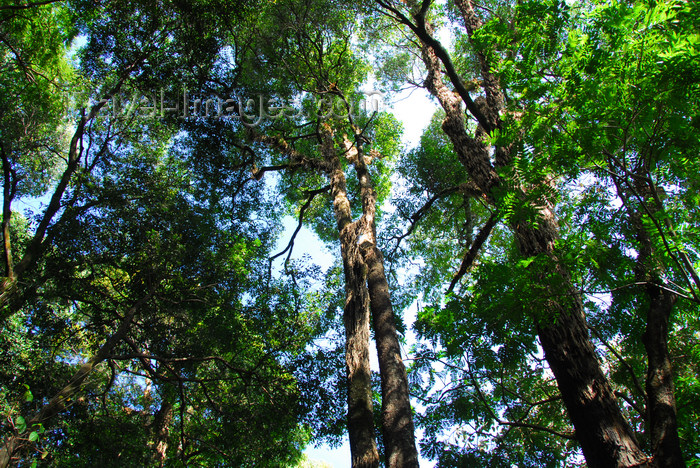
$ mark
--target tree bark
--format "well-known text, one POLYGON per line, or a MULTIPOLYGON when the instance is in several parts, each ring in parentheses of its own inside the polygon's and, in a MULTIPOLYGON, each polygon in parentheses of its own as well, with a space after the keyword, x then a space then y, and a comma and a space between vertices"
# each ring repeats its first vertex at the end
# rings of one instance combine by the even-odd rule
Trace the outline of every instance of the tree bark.
POLYGON ((173 401, 176 390, 169 384, 165 383, 161 393, 161 406, 155 414, 152 428, 153 434, 153 460, 154 466, 164 467, 167 457, 167 449, 169 444, 170 426, 172 423, 174 412, 174 406, 173 401))
POLYGON ((343 314, 346 342, 347 397, 348 411, 348 427, 352 464, 353 468, 375 468, 379 466, 379 458, 374 430, 370 361, 369 357, 370 325, 369 299, 366 284, 366 269, 357 244, 357 223, 353 223, 350 204, 347 194, 345 175, 340 164, 339 157, 334 147, 330 128, 322 128, 322 153, 329 169, 330 186, 339 237, 344 270, 346 297, 343 314))
POLYGON ((418 454, 415 442, 414 428, 406 370, 403 364, 396 326, 381 252, 374 246, 364 250, 363 255, 368 267, 368 283, 372 316, 381 378, 382 400, 382 424, 387 467, 402 468, 418 467, 418 454))
POLYGON ((374 430, 370 361, 369 357, 370 325, 369 297, 365 283, 364 265, 356 245, 356 236, 345 234, 341 240, 341 246, 345 275, 346 301, 344 309, 344 320, 346 339, 346 348, 348 420, 348 429, 353 467, 372 468, 380 466, 374 430))
POLYGON ((663 287, 662 278, 666 269, 660 260, 642 220, 644 212, 651 217, 663 213, 663 204, 655 197, 656 189, 645 164, 638 168, 637 176, 632 183, 627 178, 624 183, 616 176, 615 181, 618 194, 623 201, 632 225, 636 231, 639 248, 636 271, 637 282, 646 284, 645 291, 648 301, 646 328, 642 340, 647 356, 648 363, 645 387, 647 399, 647 425, 655 465, 659 467, 685 467, 678 433, 675 391, 670 353, 668 347, 668 335, 669 321, 678 296, 663 287), (646 205, 646 210, 630 201, 629 191, 638 196, 637 203, 646 205))
MULTIPOLYGON (((538 335, 548 363, 553 372, 588 465, 592 467, 626 467, 647 466, 648 459, 641 449, 631 428, 620 411, 612 389, 601 368, 599 360, 589 336, 581 299, 573 285, 568 273, 554 255, 554 246, 558 236, 558 229, 553 212, 544 201, 538 211, 537 229, 528 223, 512 225, 522 255, 527 258, 542 254, 550 256, 553 271, 560 279, 568 294, 553 290, 537 324, 538 335)), ((430 41, 423 40, 423 59, 428 71, 425 86, 440 102, 446 113, 442 126, 470 177, 482 191, 484 199, 494 202, 496 197, 494 189, 503 183, 490 159, 488 148, 477 132, 477 138, 467 135, 462 109, 461 95, 448 89, 442 78, 442 63, 430 41)), ((478 120, 487 119, 484 129, 489 132, 488 126, 499 123, 491 119, 499 112, 501 93, 497 88, 484 90, 496 108, 485 102, 478 120)), ((489 75, 488 64, 482 61, 481 66, 485 86, 499 86, 489 75)), ((478 26, 473 17, 465 15, 468 30, 478 26)), ((459 8, 471 7, 471 2, 462 1, 459 8)), ((429 24, 417 27, 430 33, 429 24)), ((450 76, 453 83, 460 77, 450 76)))
POLYGON ((356 148, 352 148, 349 141, 345 140, 346 152, 356 150, 357 154, 353 159, 361 189, 363 215, 359 222, 361 235, 360 248, 364 261, 367 266, 367 282, 381 379, 382 407, 382 427, 384 439, 386 465, 391 468, 415 468, 419 467, 406 370, 403 363, 387 278, 385 273, 383 256, 377 245, 376 236, 376 214, 377 198, 367 166, 358 134, 356 141, 356 148))
POLYGON ((649 284, 646 289, 650 301, 647 316, 647 326, 642 339, 648 358, 648 367, 645 387, 647 391, 649 428, 654 459, 657 467, 685 467, 678 433, 674 383, 670 355, 668 348, 668 323, 677 296, 655 284, 649 284))
MULTIPOLYGON (((15 195, 17 183, 16 177, 12 170, 11 163, 3 142, 0 142, 0 151, 2 159, 3 173, 3 213, 2 224, 3 246, 3 253, 5 269, 5 278, 3 282, 10 282, 14 281, 14 269, 13 265, 10 233, 11 211, 11 204, 15 195)), ((8 287, 3 285, 2 290, 8 287)))
POLYGON ((375 330, 382 390, 382 425, 387 465, 392 468, 405 468, 418 467, 418 461, 406 371, 402 360, 395 321, 381 253, 376 245, 376 196, 361 148, 361 132, 350 122, 356 134, 355 145, 344 136, 344 155, 356 169, 360 181, 362 201, 362 217, 353 222, 346 186, 346 179, 340 163, 340 155, 334 146, 332 128, 323 122, 319 127, 321 160, 304 157, 282 140, 251 133, 255 139, 290 157, 289 167, 301 166, 326 173, 330 177, 331 194, 341 243, 346 283, 346 302, 344 313, 346 336, 346 360, 348 375, 349 432, 353 466, 378 466, 372 411, 369 358, 369 315, 367 311, 367 297, 375 330))
POLYGON ((537 332, 548 364, 553 373, 588 466, 593 467, 635 467, 648 466, 649 459, 642 450, 633 431, 621 412, 612 388, 601 368, 600 362, 588 332, 588 328, 580 295, 572 283, 570 276, 557 259, 553 251, 554 238, 547 239, 557 233, 552 217, 541 217, 539 221, 540 229, 519 226, 515 227, 521 253, 528 258, 542 253, 550 257, 553 270, 559 281, 554 281, 565 288, 549 286, 546 294, 553 298, 544 305, 541 317, 537 317, 537 332))

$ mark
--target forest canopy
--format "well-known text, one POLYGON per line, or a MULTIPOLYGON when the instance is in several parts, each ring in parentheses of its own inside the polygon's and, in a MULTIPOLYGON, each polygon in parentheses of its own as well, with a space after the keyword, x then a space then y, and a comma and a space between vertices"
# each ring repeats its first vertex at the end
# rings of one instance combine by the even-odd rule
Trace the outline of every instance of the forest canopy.
POLYGON ((0 155, 2 159, 2 275, 0 287, 0 466, 170 466, 293 467, 316 466, 303 454, 306 446, 349 442, 353 468, 411 468, 427 460, 439 467, 700 467, 700 3, 685 0, 373 1, 292 0, 227 2, 220 0, 0 0, 0 155), (376 103, 378 95, 387 103, 412 90, 428 94, 437 109, 414 147, 403 144, 402 119, 376 103), (310 230, 333 255, 330 267, 294 254, 302 229, 310 230))

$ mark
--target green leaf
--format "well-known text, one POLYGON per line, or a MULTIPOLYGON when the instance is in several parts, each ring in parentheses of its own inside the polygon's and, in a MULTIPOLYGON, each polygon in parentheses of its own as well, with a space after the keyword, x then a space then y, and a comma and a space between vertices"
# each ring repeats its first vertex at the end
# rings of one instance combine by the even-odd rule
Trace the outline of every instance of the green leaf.
POLYGON ((26 425, 25 417, 19 416, 15 419, 15 427, 20 433, 25 431, 27 426, 26 425))
POLYGON ((35 431, 34 431, 30 433, 29 437, 29 441, 31 442, 35 442, 38 440, 39 436, 39 434, 35 431))

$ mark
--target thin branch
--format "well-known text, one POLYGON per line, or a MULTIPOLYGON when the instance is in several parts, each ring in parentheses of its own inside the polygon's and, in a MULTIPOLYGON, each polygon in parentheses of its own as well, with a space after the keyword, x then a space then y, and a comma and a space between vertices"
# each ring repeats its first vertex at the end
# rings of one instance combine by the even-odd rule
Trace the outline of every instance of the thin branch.
MULTIPOLYGON (((49 203, 30 242, 25 250, 24 255, 14 268, 15 281, 26 271, 33 268, 46 247, 45 237, 53 219, 62 207, 62 199, 78 168, 82 152, 82 140, 86 125, 96 117, 108 100, 104 99, 92 106, 87 116, 86 109, 82 109, 81 116, 69 145, 68 158, 68 163, 52 195, 49 203)), ((137 65, 138 61, 124 69, 121 77, 115 86, 109 91, 109 96, 117 93, 129 75, 132 69, 137 65)), ((12 286, 13 282, 8 285, 3 284, 0 288, 0 303, 6 302, 9 296, 7 292, 7 286, 12 286)), ((9 311, 10 315, 14 311, 9 311)))
POLYGON ((299 216, 299 220, 296 228, 288 244, 285 249, 269 258, 270 268, 273 261, 288 251, 289 253, 286 262, 289 262, 296 237, 303 225, 303 217, 307 209, 310 208, 311 204, 316 196, 322 193, 327 193, 330 189, 330 184, 324 187, 306 192, 308 196, 304 204, 300 209, 299 216))
POLYGON ((488 403, 478 383, 471 370, 467 370, 471 381, 477 393, 477 395, 495 421, 504 426, 521 427, 543 431, 569 440, 575 440, 575 435, 571 434, 563 433, 549 427, 528 423, 503 420, 495 413, 488 403))
POLYGON ((497 215, 494 211, 491 215, 485 225, 480 230, 474 241, 465 256, 458 271, 449 286, 447 292, 451 292, 457 283, 472 266, 481 248, 489 236, 493 228, 497 222, 497 215))
MULTIPOLYGON (((606 290, 588 290, 582 289, 577 292, 587 294, 605 294, 631 287, 638 286, 642 286, 653 285, 653 286, 671 293, 680 297, 691 301, 695 301, 695 299, 680 292, 662 285, 645 281, 638 281, 613 288, 606 290)), ((680 289, 680 285, 675 285, 678 286, 680 289)))
POLYGON ((482 192, 470 182, 462 183, 462 184, 450 187, 441 191, 434 195, 417 211, 411 215, 411 224, 406 232, 400 235, 393 236, 391 240, 395 239, 397 243, 391 254, 395 253, 403 239, 409 236, 415 229, 418 223, 426 214, 430 209, 434 203, 440 199, 457 192, 462 192, 469 195, 476 196, 480 196, 482 192))
POLYGON ((16 11, 19 10, 23 10, 55 3, 61 2, 63 0, 46 0, 44 1, 34 2, 25 4, 15 5, 8 5, 0 6, 0 11, 7 10, 12 10, 16 11))
MULTIPOLYGON (((205 362, 214 361, 222 364, 229 369, 247 377, 252 376, 254 372, 250 370, 241 368, 234 366, 227 360, 219 356, 189 357, 174 357, 168 358, 142 352, 134 352, 134 353, 114 355, 109 356, 109 359, 120 361, 136 359, 142 360, 143 359, 151 360, 167 364, 173 363, 182 364, 194 362, 205 362)), ((157 373, 153 375, 158 375, 157 373)))
MULTIPOLYGON (((588 325, 588 327, 593 333, 601 342, 616 358, 627 370, 629 373, 637 390, 642 396, 646 403, 647 399, 646 392, 644 391, 631 366, 601 335, 597 329, 591 325, 588 325)), ((640 414, 644 415, 645 413, 640 411, 640 414)))
POLYGON ((298 166, 319 169, 325 172, 327 168, 325 166, 323 161, 307 157, 295 149, 284 139, 280 137, 273 137, 259 134, 252 129, 247 130, 252 138, 256 141, 264 144, 270 148, 275 150, 289 157, 290 161, 288 165, 290 169, 298 166))
POLYGON ((503 425, 517 427, 521 427, 533 429, 546 432, 568 440, 576 440, 576 436, 572 433, 563 433, 549 427, 528 423, 498 420, 498 423, 503 425))
MULTIPOLYGON (((683 262, 683 266, 675 255, 662 227, 652 211, 642 197, 630 182, 629 177, 643 181, 650 186, 649 188, 661 210, 663 210, 663 206, 656 192, 656 185, 650 177, 642 176, 629 171, 626 167, 620 165, 619 161, 611 152, 604 150, 605 155, 624 171, 625 177, 614 171, 604 168, 600 168, 610 175, 617 188, 618 194, 621 194, 622 189, 619 185, 620 180, 626 184, 632 194, 640 204, 653 223, 664 245, 666 251, 678 268, 680 273, 687 283, 694 302, 700 303, 700 298, 697 294, 693 284, 700 289, 700 277, 695 270, 692 264, 685 253, 676 248, 675 249, 680 255, 683 262), (689 273, 692 279, 688 277, 689 273)), ((675 232, 667 219, 666 225, 672 238, 676 236, 675 232)), ((655 285, 664 289, 662 285, 655 285)), ((682 297, 687 298, 687 296, 679 295, 682 297)), ((615 166, 609 162, 610 166, 615 166)))
POLYGON ((434 195, 417 211, 411 215, 411 224, 405 233, 397 236, 393 236, 391 240, 396 239, 397 243, 393 252, 397 250, 402 240, 409 236, 416 228, 418 223, 430 209, 434 203, 440 199, 459 191, 459 186, 454 186, 443 190, 434 195))
MULTIPOLYGON (((96 366, 105 360, 113 348, 123 340, 127 339, 127 335, 132 324, 134 317, 141 308, 152 296, 152 290, 135 303, 127 312, 118 328, 89 360, 80 366, 78 370, 64 387, 46 403, 36 415, 29 419, 26 425, 27 431, 31 431, 66 409, 70 405, 69 401, 76 393, 80 391, 83 385, 96 366)), ((0 466, 8 466, 7 460, 11 459, 12 453, 19 448, 22 433, 18 435, 6 438, 4 447, 0 449, 0 466)))
POLYGON ((290 164, 283 164, 281 165, 265 166, 258 168, 254 165, 251 171, 254 179, 259 180, 264 176, 265 172, 273 172, 292 168, 290 164))
POLYGON ((631 406, 642 418, 646 420, 646 412, 641 408, 628 396, 622 392, 620 391, 615 391, 614 393, 617 397, 621 398, 631 406))

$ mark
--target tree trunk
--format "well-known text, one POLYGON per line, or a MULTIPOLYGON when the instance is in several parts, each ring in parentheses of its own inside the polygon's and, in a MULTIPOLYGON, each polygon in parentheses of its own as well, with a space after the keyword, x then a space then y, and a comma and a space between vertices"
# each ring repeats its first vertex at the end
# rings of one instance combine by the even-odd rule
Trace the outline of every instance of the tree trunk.
POLYGON ((403 364, 396 326, 381 253, 375 245, 363 253, 368 267, 368 283, 370 300, 381 379, 382 399, 382 423, 387 466, 393 468, 405 468, 418 467, 418 455, 415 443, 414 428, 406 370, 403 364))
POLYGON ((172 423, 174 412, 174 406, 173 401, 175 390, 170 384, 166 383, 165 386, 161 391, 161 406, 155 414, 152 428, 153 434, 153 460, 154 466, 164 467, 167 457, 167 449, 169 444, 170 426, 172 423))
POLYGON ((346 305, 344 315, 346 334, 346 355, 348 370, 349 431, 353 463, 368 463, 361 466, 378 466, 372 414, 371 394, 370 377, 368 342, 369 335, 368 318, 365 298, 368 293, 378 353, 382 391, 382 419, 387 465, 393 468, 418 467, 418 459, 406 372, 403 365, 382 257, 376 246, 376 233, 375 218, 377 201, 361 148, 361 131, 355 127, 355 146, 344 136, 344 155, 355 167, 361 184, 363 217, 353 223, 345 176, 340 163, 340 155, 334 146, 333 132, 328 124, 322 123, 320 127, 320 149, 323 159, 307 158, 292 148, 284 140, 258 135, 251 131, 255 139, 290 157, 289 167, 301 166, 326 173, 330 179, 331 193, 340 239, 346 277, 346 305), (362 288, 354 285, 358 281, 362 281, 362 288))
MULTIPOLYGON (((377 197, 365 161, 359 137, 356 138, 357 152, 354 162, 360 183, 362 199, 363 215, 359 222, 361 235, 360 247, 364 261, 367 266, 367 284, 369 291, 370 307, 373 321, 381 381, 382 405, 382 427, 384 440, 386 463, 389 468, 415 468, 419 467, 406 370, 403 364, 398 336, 382 254, 377 245, 376 238, 376 213, 377 197)), ((346 139, 346 153, 351 151, 349 143, 346 139)))
POLYGON ((548 310, 549 318, 553 323, 538 326, 538 335, 548 363, 556 378, 558 386, 587 463, 591 467, 630 467, 647 466, 647 458, 641 449, 632 430, 620 411, 611 387, 602 371, 594 348, 589 338, 580 299, 575 297, 575 305, 555 311, 548 310))
POLYGON ((675 393, 670 356, 668 348, 668 324, 670 315, 677 297, 676 295, 654 284, 648 284, 647 291, 650 301, 648 313, 646 330, 642 339, 648 358, 648 367, 646 381, 646 389, 648 401, 648 419, 653 453, 656 466, 661 467, 685 467, 678 433, 676 411, 675 393))
POLYGON ((668 332, 669 320, 678 296, 662 287, 662 278, 666 270, 655 251, 651 238, 643 223, 643 213, 648 209, 650 215, 663 214, 663 206, 660 200, 655 197, 656 189, 645 165, 638 169, 638 177, 634 182, 624 181, 629 191, 634 191, 639 197, 637 201, 646 205, 646 210, 631 203, 621 181, 616 179, 616 187, 636 231, 639 248, 636 271, 636 278, 638 282, 646 284, 645 293, 648 299, 647 319, 646 328, 642 340, 647 356, 648 363, 645 387, 647 395, 647 424, 655 465, 659 467, 685 467, 678 432, 674 382, 670 354, 668 348, 668 332))
POLYGON ((329 168, 331 192, 339 236, 344 269, 346 297, 343 316, 346 339, 346 352, 348 428, 353 468, 374 468, 379 466, 379 458, 374 430, 370 361, 369 357, 370 325, 369 299, 366 284, 366 269, 357 244, 357 223, 352 223, 352 215, 347 193, 345 176, 340 164, 339 157, 335 150, 330 129, 323 129, 322 151, 329 168))
POLYGON ((545 208, 540 210, 537 229, 524 225, 514 226, 520 252, 525 258, 543 254, 551 258, 552 270, 559 286, 548 285, 549 297, 556 298, 546 302, 537 321, 537 332, 549 366, 555 376, 561 394, 588 465, 592 467, 627 467, 646 466, 647 458, 639 446, 635 434, 620 411, 614 392, 602 370, 593 344, 590 338, 580 294, 572 284, 570 276, 555 256, 553 249, 557 236, 556 221, 552 212, 545 208))
POLYGON ((341 248, 345 273, 346 299, 344 310, 344 320, 346 339, 346 349, 348 420, 348 427, 353 467, 372 468, 380 466, 374 430, 370 361, 369 357, 370 321, 369 300, 363 272, 364 266, 356 245, 356 236, 345 235, 342 241, 341 248))
MULTIPOLYGON (((3 253, 6 279, 2 281, 12 282, 14 279, 14 273, 11 244, 10 231, 11 213, 11 203, 15 195, 17 182, 12 170, 10 161, 3 142, 0 142, 0 151, 2 159, 3 173, 3 207, 2 224, 3 246, 3 253)), ((3 285, 1 290, 4 291, 8 286, 3 285)))
MULTIPOLYGON (((592 467, 623 467, 646 466, 647 458, 641 449, 631 428, 621 413, 611 387, 600 366, 600 362, 590 339, 580 296, 572 284, 568 273, 556 258, 553 251, 558 232, 554 213, 546 207, 539 210, 538 229, 526 223, 513 226, 521 253, 526 258, 541 254, 549 256, 552 261, 552 268, 569 294, 562 295, 560 290, 550 292, 552 298, 559 297, 563 300, 550 300, 540 314, 537 332, 548 363, 553 372, 588 465, 592 467)), ((431 26, 424 24, 415 30, 424 43, 423 58, 429 73, 424 85, 440 102, 446 113, 442 128, 450 139, 459 158, 471 178, 482 191, 485 199, 494 202, 495 187, 503 184, 490 158, 488 148, 477 132, 476 138, 467 135, 462 109, 461 95, 449 90, 442 79, 442 63, 436 52, 422 36, 429 35, 431 26)), ((493 120, 500 109, 490 108, 488 102, 483 102, 478 120, 483 130, 499 123, 493 120)), ((488 64, 481 62, 485 86, 497 86, 488 74, 488 64)), ((499 90, 486 90, 486 94, 498 105, 499 90)), ((468 28, 479 26, 473 18, 467 18, 468 28)), ((452 83, 459 82, 459 76, 450 76, 452 83)), ((508 161, 507 156, 500 161, 508 161)))

